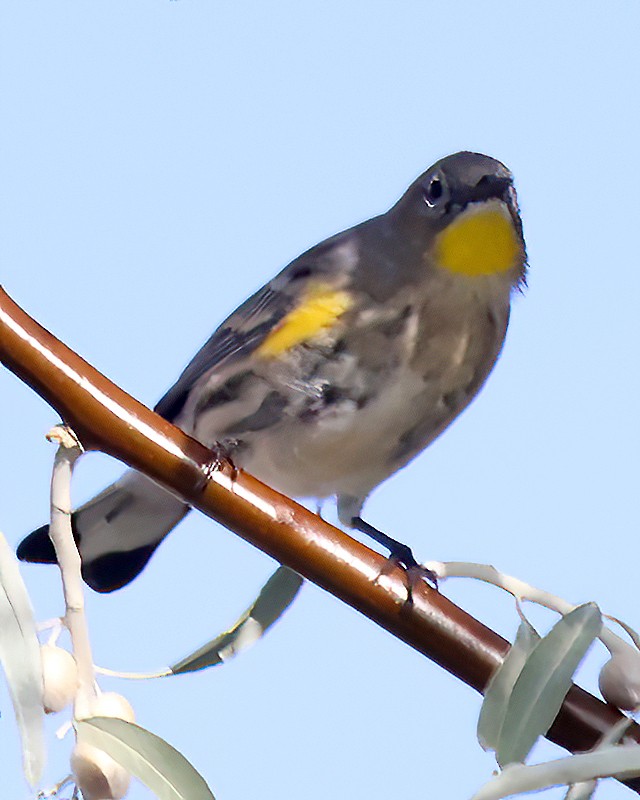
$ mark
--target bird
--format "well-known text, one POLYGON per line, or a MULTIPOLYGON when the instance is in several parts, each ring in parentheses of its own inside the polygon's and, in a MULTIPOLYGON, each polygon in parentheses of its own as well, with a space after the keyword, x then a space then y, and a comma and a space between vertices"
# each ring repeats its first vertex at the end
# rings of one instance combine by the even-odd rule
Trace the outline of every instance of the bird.
MULTIPOLYGON (((278 491, 295 498, 336 498, 339 522, 347 529, 369 534, 407 567, 417 564, 410 549, 361 518, 363 504, 373 489, 415 458, 455 420, 478 393, 499 357, 506 336, 512 297, 525 288, 528 265, 522 223, 512 174, 504 164, 487 155, 465 151, 444 157, 419 176, 388 211, 329 238, 299 256, 247 300, 217 328, 155 407, 156 412, 207 446, 223 448, 236 467, 249 472, 278 491)), ((81 557, 84 581, 97 592, 110 592, 129 583, 141 572, 160 543, 190 510, 188 505, 143 475, 131 470, 72 514, 72 526, 81 557)), ((17 555, 22 561, 56 563, 46 524, 28 535, 18 546, 17 555)))

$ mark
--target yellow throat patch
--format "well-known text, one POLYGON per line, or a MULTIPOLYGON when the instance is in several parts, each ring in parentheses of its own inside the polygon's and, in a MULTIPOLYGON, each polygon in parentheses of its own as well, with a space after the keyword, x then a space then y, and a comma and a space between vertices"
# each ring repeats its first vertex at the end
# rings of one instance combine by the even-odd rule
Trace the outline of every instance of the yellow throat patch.
POLYGON ((257 349, 257 354, 268 357, 276 357, 286 352, 297 345, 310 340, 330 328, 339 317, 351 307, 353 300, 347 292, 331 288, 325 285, 315 285, 303 297, 298 306, 288 313, 265 339, 257 349))
POLYGON ((435 258, 438 265, 453 272, 471 276, 489 275, 504 272, 514 267, 521 252, 521 243, 508 210, 503 204, 495 202, 468 208, 462 214, 437 236, 435 247, 435 258))

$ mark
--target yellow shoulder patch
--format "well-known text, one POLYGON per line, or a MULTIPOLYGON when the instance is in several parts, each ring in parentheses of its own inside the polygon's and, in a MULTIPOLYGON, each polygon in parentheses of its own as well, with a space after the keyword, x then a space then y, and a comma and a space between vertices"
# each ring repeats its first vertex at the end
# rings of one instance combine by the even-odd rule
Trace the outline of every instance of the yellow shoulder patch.
POLYGON ((302 299, 299 305, 287 314, 261 344, 256 351, 260 356, 271 357, 279 356, 299 344, 308 341, 332 326, 335 321, 352 306, 353 300, 347 292, 331 288, 325 285, 316 285, 302 299))
POLYGON ((441 232, 436 240, 435 255, 437 264, 453 272, 472 276, 489 275, 506 271, 514 267, 521 252, 521 243, 508 210, 500 205, 491 203, 484 207, 470 207, 441 232))

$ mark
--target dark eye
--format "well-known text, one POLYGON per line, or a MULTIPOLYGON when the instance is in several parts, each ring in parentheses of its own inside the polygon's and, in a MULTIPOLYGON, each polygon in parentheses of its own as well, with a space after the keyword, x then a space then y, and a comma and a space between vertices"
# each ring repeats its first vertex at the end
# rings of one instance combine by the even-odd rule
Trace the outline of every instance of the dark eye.
POLYGON ((425 201, 429 207, 434 207, 440 200, 444 194, 444 190, 442 180, 438 177, 433 177, 423 189, 423 196, 425 201))

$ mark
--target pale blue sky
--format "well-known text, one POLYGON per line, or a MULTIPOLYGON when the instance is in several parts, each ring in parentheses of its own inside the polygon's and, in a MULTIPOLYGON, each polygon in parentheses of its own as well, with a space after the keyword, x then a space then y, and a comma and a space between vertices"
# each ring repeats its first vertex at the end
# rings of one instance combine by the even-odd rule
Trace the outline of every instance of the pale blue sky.
MULTIPOLYGON (((478 400, 430 450, 374 493, 366 508, 368 520, 410 542, 419 557, 485 561, 576 602, 593 600, 638 628, 637 595, 639 435, 637 417, 640 272, 637 245, 640 179, 637 36, 640 8, 636 2, 430 2, 222 2, 195 0, 48 2, 5 0, 0 11, 0 281, 29 312, 111 378, 147 404, 155 403, 208 334, 240 301, 299 253, 323 238, 388 208, 417 175, 442 156, 461 149, 483 150, 514 170, 531 264, 528 292, 516 300, 504 355, 478 400)), ((265 641, 234 663, 191 677, 134 685, 103 681, 129 696, 141 723, 178 747, 204 775, 219 800, 306 798, 468 797, 489 776, 494 764, 474 740, 479 696, 321 590, 306 585, 297 604, 265 641)), ((130 670, 162 668, 226 627, 248 602, 274 566, 271 560, 201 516, 193 515, 168 539, 141 578, 120 593, 87 597, 97 661, 102 665, 130 670)), ((57 416, 9 373, 0 373, 0 411, 5 427, 0 473, 0 527, 12 543, 45 520, 52 448, 43 438, 57 416)), ((494 589, 451 582, 442 591, 480 618, 512 637, 518 622, 510 601, 494 589)), ((0 693, 3 797, 26 798, 11 712, 4 690, 0 693)), ((40 619, 61 613, 56 571, 29 566, 23 570, 40 619)), ((93 455, 80 467, 73 493, 80 502, 118 473, 119 466, 93 455)), ((66 770, 65 744, 54 744, 47 778, 52 782, 66 770)), ((592 689, 603 650, 596 650, 582 683, 592 689)), ((601 798, 628 797, 630 792, 612 784, 601 788, 601 798)), ((133 800, 150 796, 136 785, 133 800)))

